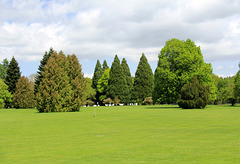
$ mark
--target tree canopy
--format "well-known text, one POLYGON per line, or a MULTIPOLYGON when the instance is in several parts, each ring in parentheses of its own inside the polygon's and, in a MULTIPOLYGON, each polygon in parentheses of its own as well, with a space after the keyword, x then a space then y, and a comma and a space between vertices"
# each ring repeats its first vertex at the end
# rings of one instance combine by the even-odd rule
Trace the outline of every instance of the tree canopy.
POLYGON ((153 98, 154 102, 163 103, 175 103, 180 97, 180 93, 183 86, 191 80, 193 76, 197 77, 200 83, 210 87, 211 97, 211 101, 215 100, 216 95, 214 94, 216 89, 213 83, 211 76, 212 72, 211 64, 205 63, 200 48, 196 46, 194 42, 189 39, 185 41, 181 41, 177 39, 172 39, 167 41, 165 45, 162 49, 158 56, 159 58, 158 65, 156 69, 154 74, 155 78, 153 94, 153 98))
POLYGON ((2 62, 2 64, 0 64, 0 77, 1 79, 5 79, 7 74, 7 70, 9 63, 7 59, 4 59, 2 62))
POLYGON ((10 92, 8 91, 8 87, 1 78, 0 81, 0 108, 4 108, 5 107, 5 103, 11 103, 12 101, 12 96, 10 92))
POLYGON ((235 76, 234 83, 234 95, 236 100, 239 100, 240 98, 240 61, 239 64, 239 70, 235 76))
POLYGON ((109 78, 110 68, 109 68, 105 69, 105 70, 102 76, 98 81, 97 90, 100 94, 99 100, 102 102, 103 102, 103 100, 107 98, 107 92, 108 82, 109 78))

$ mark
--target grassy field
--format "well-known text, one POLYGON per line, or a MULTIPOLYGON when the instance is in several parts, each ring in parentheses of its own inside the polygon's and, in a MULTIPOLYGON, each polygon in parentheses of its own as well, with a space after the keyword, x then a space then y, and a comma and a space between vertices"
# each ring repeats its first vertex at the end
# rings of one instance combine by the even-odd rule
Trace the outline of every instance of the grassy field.
POLYGON ((81 112, 73 113, 39 113, 33 109, 0 109, 0 163, 125 163, 211 163, 240 163, 240 106, 232 107, 228 105, 210 106, 203 110, 183 110, 175 106, 169 106, 164 106, 97 107, 81 108, 81 112), (97 117, 93 117, 95 108, 97 112, 97 117))

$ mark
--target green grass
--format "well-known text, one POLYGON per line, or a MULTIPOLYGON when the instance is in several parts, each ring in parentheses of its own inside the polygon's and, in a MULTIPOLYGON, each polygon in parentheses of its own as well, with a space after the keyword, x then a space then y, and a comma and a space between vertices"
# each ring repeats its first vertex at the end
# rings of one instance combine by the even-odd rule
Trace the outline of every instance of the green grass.
POLYGON ((0 109, 0 163, 125 163, 212 163, 240 163, 240 106, 232 107, 228 105, 220 105, 218 106, 209 106, 203 110, 183 110, 174 106, 142 106, 120 107, 97 107, 81 108, 81 112, 73 113, 39 113, 35 110, 31 109, 0 109), (93 117, 95 108, 97 111, 97 117, 93 117))

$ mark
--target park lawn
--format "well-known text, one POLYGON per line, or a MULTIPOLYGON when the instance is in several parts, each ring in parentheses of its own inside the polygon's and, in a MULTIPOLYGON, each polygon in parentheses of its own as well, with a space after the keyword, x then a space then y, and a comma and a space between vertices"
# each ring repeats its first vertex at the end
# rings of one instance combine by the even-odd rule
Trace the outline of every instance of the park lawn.
POLYGON ((162 105, 158 106, 130 106, 108 107, 89 107, 81 108, 81 112, 71 113, 39 113, 34 109, 0 109, 0 163, 125 163, 211 163, 240 163, 240 106, 232 107, 228 105, 209 106, 205 109, 201 110, 184 110, 172 105, 162 105), (98 117, 93 117, 95 108, 98 117))

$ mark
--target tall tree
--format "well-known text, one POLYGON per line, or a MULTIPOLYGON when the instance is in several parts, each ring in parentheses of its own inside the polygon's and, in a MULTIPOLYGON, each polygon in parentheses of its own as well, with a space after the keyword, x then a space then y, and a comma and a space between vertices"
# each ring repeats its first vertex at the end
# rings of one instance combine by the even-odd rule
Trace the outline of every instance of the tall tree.
POLYGON ((34 89, 31 85, 30 81, 26 77, 22 76, 18 81, 18 83, 16 85, 16 90, 13 96, 13 106, 16 108, 31 108, 35 107, 34 90, 34 89))
POLYGON ((12 57, 12 58, 9 65, 7 69, 7 74, 5 79, 5 83, 8 85, 8 89, 11 94, 13 94, 14 93, 16 89, 16 85, 21 75, 20 69, 18 65, 18 63, 14 57, 12 57))
POLYGON ((0 64, 0 77, 1 79, 5 79, 6 78, 7 70, 9 63, 7 59, 4 59, 2 62, 2 64, 0 64))
POLYGON ((101 65, 99 60, 97 60, 97 61, 94 72, 92 80, 92 88, 97 89, 97 85, 98 81, 101 77, 103 72, 102 71, 101 65))
POLYGON ((12 101, 12 96, 11 94, 8 90, 8 86, 6 85, 2 79, 0 79, 0 108, 4 108, 6 104, 4 103, 11 103, 12 101))
MULTIPOLYGON (((121 65, 123 69, 123 70, 126 80, 129 90, 130 94, 132 93, 133 87, 133 83, 129 67, 125 58, 123 58, 121 64, 121 65)), ((128 101, 127 103, 129 103, 128 101)))
POLYGON ((69 69, 69 75, 70 83, 72 87, 73 92, 73 96, 71 102, 72 103, 71 105, 72 111, 78 111, 80 110, 80 106, 83 105, 86 100, 86 82, 83 75, 82 70, 82 68, 75 54, 71 55, 68 55, 69 69))
POLYGON ((189 39, 185 41, 181 41, 177 39, 172 39, 167 41, 164 47, 161 51, 158 56, 159 58, 158 65, 155 71, 153 98, 154 102, 165 103, 175 103, 180 97, 180 93, 182 86, 190 81, 194 75, 198 78, 199 82, 205 85, 210 87, 211 96, 211 100, 214 101, 216 96, 215 91, 216 89, 211 77, 212 71, 211 64, 204 63, 203 56, 201 52, 200 47, 197 47, 194 42, 189 39))
POLYGON ((95 89, 94 89, 91 87, 92 83, 92 79, 90 78, 85 78, 86 82, 86 86, 87 100, 95 100, 96 93, 95 89))
POLYGON ((240 99, 240 62, 239 64, 239 70, 235 76, 234 85, 234 96, 237 101, 240 99))
POLYGON ((53 54, 54 51, 53 48, 50 48, 49 52, 46 51, 41 61, 40 62, 39 68, 38 69, 36 77, 35 75, 35 80, 34 93, 36 94, 38 91, 38 89, 43 77, 42 74, 43 69, 44 71, 44 67, 52 54, 53 54))
POLYGON ((116 54, 114 60, 114 61, 112 64, 111 69, 109 75, 109 79, 107 91, 107 95, 112 99, 113 99, 117 97, 123 103, 125 103, 129 102, 130 97, 129 94, 129 89, 126 80, 125 75, 123 71, 122 67, 119 59, 116 54))
POLYGON ((105 59, 102 65, 103 72, 102 70, 103 73, 106 69, 108 69, 109 68, 107 64, 107 61, 105 59))
POLYGON ((48 60, 42 72, 42 80, 39 86, 36 98, 37 102, 37 109, 41 112, 55 112, 72 111, 73 109, 72 107, 71 109, 73 93, 72 87, 70 83, 70 79, 68 74, 69 64, 69 63, 66 56, 61 52, 58 55, 55 51, 48 60))
POLYGON ((104 99, 108 98, 107 97, 107 90, 109 78, 110 69, 109 68, 105 70, 102 76, 98 81, 97 90, 100 94, 100 95, 99 99, 101 103, 104 99))
POLYGON ((153 79, 154 78, 153 75, 152 70, 145 55, 144 56, 144 52, 141 57, 136 71, 135 76, 133 87, 132 98, 138 102, 140 103, 147 97, 152 97, 153 79))

